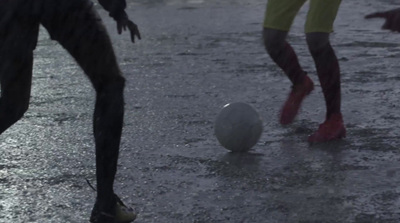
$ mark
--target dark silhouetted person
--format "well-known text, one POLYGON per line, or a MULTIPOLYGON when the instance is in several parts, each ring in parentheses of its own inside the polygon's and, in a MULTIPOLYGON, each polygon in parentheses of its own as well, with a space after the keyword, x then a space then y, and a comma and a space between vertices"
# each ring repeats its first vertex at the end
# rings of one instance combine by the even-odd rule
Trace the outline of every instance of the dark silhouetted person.
MULTIPOLYGON (((120 71, 109 36, 91 1, 87 0, 0 0, 0 79, 1 87, 0 110, 0 134, 21 118, 28 108, 30 97, 32 75, 33 51, 36 46, 40 24, 46 28, 52 39, 58 41, 74 58, 88 77, 96 92, 96 100, 93 121, 96 155, 97 198, 89 221, 99 223, 132 222, 136 217, 132 210, 124 205, 114 193, 113 187, 117 166, 124 111, 123 89, 125 80, 120 71)), ((137 26, 130 20, 125 12, 126 0, 99 0, 100 4, 106 9, 117 24, 117 29, 119 33, 126 29, 130 31, 132 42, 135 37, 141 38, 137 26)))

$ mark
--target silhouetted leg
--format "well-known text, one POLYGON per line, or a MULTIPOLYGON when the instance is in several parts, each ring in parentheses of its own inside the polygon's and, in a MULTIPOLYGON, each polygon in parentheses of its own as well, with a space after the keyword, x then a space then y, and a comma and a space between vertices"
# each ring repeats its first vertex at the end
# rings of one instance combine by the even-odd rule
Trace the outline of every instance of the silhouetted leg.
POLYGON ((9 2, 4 2, 0 7, 0 77, 1 87, 0 110, 0 134, 20 119, 29 107, 29 103, 31 88, 33 53, 37 39, 39 23, 30 18, 28 13, 25 14, 21 6, 19 13, 14 13, 13 7, 9 7, 9 2))
POLYGON ((31 87, 32 57, 32 53, 28 53, 18 56, 14 55, 5 62, 4 61, 0 63, 1 87, 0 110, 0 134, 2 133, 21 118, 28 108, 29 104, 30 93, 31 87))
POLYGON ((56 5, 53 0, 45 0, 46 4, 52 7, 47 8, 45 6, 41 22, 49 32, 51 37, 59 42, 74 58, 88 76, 96 91, 96 100, 93 121, 93 125, 96 149, 97 198, 98 206, 99 210, 109 210, 115 205, 115 201, 113 189, 114 180, 117 169, 117 164, 123 120, 124 108, 123 91, 125 79, 122 76, 108 35, 99 17, 93 8, 92 3, 84 0, 73 0, 57 1, 56 5))

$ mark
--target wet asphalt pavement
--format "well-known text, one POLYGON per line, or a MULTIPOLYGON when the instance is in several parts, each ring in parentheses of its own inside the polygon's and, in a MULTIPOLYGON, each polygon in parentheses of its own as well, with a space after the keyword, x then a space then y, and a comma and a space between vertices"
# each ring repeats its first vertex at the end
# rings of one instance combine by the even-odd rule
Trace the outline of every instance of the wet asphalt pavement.
MULTIPOLYGON (((393 223, 400 222, 400 112, 399 86, 400 82, 400 35, 380 30, 383 20, 366 21, 362 18, 367 13, 399 6, 398 1, 370 0, 343 1, 331 39, 340 62, 342 73, 342 108, 347 130, 347 139, 310 147, 306 141, 308 135, 315 131, 324 118, 325 108, 320 85, 305 101, 301 113, 292 125, 285 127, 279 125, 277 116, 290 88, 288 80, 265 53, 261 38, 262 22, 266 1, 212 0, 138 0, 129 2, 128 11, 132 18, 140 27, 143 39, 134 44, 129 43, 127 32, 121 36, 116 35, 114 24, 104 11, 100 11, 111 34, 121 67, 127 80, 126 95, 126 114, 118 173, 116 181, 116 191, 127 204, 134 206, 139 214, 137 223, 265 223, 334 223, 393 223), (249 153, 233 154, 219 146, 213 134, 213 122, 223 104, 237 101, 246 102, 255 107, 263 118, 264 130, 259 142, 249 153)), ((24 118, 0 136, 0 223, 36 223, 87 222, 95 195, 84 179, 95 182, 94 148, 91 130, 91 120, 95 94, 89 82, 68 54, 42 30, 35 56, 33 88, 30 108, 24 118)), ((307 8, 303 8, 295 22, 289 38, 300 58, 301 63, 316 83, 318 83, 313 63, 304 39, 303 26, 307 8)))

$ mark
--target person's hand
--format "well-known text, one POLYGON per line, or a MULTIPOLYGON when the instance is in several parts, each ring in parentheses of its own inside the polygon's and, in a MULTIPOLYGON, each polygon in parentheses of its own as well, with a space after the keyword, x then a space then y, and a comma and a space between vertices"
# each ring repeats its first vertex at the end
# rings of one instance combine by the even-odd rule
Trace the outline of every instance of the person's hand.
POLYGON ((397 32, 400 32, 400 8, 398 9, 397 9, 381 12, 376 12, 365 16, 366 19, 375 18, 383 18, 386 20, 383 26, 382 25, 382 29, 386 29, 397 32))
POLYGON ((128 16, 122 16, 116 20, 117 24, 117 28, 118 34, 121 34, 123 30, 124 31, 129 30, 131 36, 131 40, 134 44, 135 40, 135 36, 139 39, 141 39, 141 36, 137 25, 130 20, 129 20, 128 16))

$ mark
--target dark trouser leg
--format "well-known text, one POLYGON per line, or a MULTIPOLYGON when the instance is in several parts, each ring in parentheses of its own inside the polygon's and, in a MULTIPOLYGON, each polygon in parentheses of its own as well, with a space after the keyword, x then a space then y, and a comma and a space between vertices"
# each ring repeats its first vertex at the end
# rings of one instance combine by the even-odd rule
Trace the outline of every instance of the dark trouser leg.
POLYGON ((310 52, 315 62, 318 75, 320 81, 324 96, 326 104, 327 111, 326 116, 326 120, 333 114, 340 113, 341 107, 341 97, 340 74, 340 70, 338 61, 334 51, 330 44, 329 37, 329 33, 308 33, 306 36, 310 52))
POLYGON ((32 65, 32 52, 28 52, 23 55, 14 55, 10 58, 6 59, 6 63, 3 59, 0 66, 1 84, 0 113, 0 134, 21 118, 28 108, 29 104, 30 94, 31 89, 32 65))
POLYGON ((41 22, 49 32, 52 38, 58 41, 75 59, 87 75, 92 83, 96 91, 96 100, 93 121, 94 134, 96 147, 97 196, 99 209, 105 210, 115 204, 114 199, 113 185, 116 172, 119 149, 123 120, 124 108, 123 91, 125 79, 121 75, 109 37, 100 19, 89 1, 81 0, 74 0, 58 1, 54 6, 54 0, 44 0, 45 3, 53 7, 45 8, 41 22))
POLYGON ((19 13, 15 12, 15 7, 7 7, 11 4, 5 1, 4 5, 0 5, 0 77, 1 87, 0 110, 0 134, 21 118, 28 108, 31 90, 33 55, 32 51, 35 47, 37 39, 39 23, 29 16, 29 13, 24 11, 27 8, 19 7, 19 13))
POLYGON ((291 81, 293 85, 300 83, 304 80, 305 74, 299 63, 297 56, 293 49, 290 45, 286 40, 287 32, 268 28, 264 28, 263 32, 264 44, 266 49, 268 53, 276 64, 281 68, 291 81))

